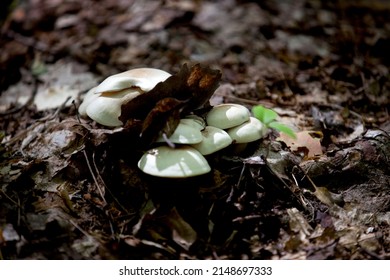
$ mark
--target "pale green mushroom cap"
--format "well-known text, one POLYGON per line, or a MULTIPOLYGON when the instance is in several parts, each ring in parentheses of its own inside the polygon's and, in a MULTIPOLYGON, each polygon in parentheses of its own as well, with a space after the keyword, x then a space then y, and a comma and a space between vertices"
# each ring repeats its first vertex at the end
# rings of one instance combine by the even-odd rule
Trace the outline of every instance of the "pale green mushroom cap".
MULTIPOLYGON (((197 125, 194 120, 190 120, 186 121, 182 119, 179 123, 172 135, 168 138, 170 142, 177 144, 193 144, 201 142, 203 138, 202 135, 201 130, 202 128, 197 125)), ((160 135, 155 142, 165 142, 164 138, 160 135)))
POLYGON ((238 126, 228 129, 227 132, 231 138, 232 138, 234 143, 247 143, 252 142, 258 140, 262 138, 266 135, 267 131, 266 127, 262 122, 257 119, 253 117, 250 117, 248 121, 238 126))
POLYGON ((199 130, 203 130, 205 128, 206 124, 205 120, 201 117, 193 114, 192 115, 188 115, 181 119, 181 123, 182 122, 189 125, 199 129, 199 130))
POLYGON ((206 159, 196 149, 186 145, 175 148, 173 148, 166 146, 162 146, 151 149, 142 156, 138 163, 138 167, 145 173, 153 176, 169 178, 186 178, 205 174, 211 171, 211 169, 206 159))
POLYGON ((231 138, 227 132, 221 129, 214 127, 210 126, 206 126, 204 130, 202 132, 203 139, 200 143, 191 145, 196 149, 203 155, 208 155, 218 151, 228 146, 232 143, 232 139, 231 138))
POLYGON ((211 110, 207 113, 206 118, 207 125, 213 126, 221 129, 225 129, 237 126, 249 120, 250 115, 250 111, 244 106, 237 104, 232 104, 226 103, 228 104, 222 104, 214 106, 211 110))

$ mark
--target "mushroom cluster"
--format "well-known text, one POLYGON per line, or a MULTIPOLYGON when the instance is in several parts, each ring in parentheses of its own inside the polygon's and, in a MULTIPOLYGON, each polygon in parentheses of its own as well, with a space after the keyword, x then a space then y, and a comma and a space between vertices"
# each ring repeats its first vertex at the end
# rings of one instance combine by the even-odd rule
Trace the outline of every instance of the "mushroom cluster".
MULTIPOLYGON (((255 141, 264 137, 267 132, 267 127, 259 120, 251 116, 250 111, 244 106, 237 104, 222 104, 214 106, 203 116, 191 114, 181 119, 176 129, 168 139, 162 133, 156 141, 155 147, 145 152, 138 162, 138 166, 144 173, 154 176, 169 178, 184 178, 196 176, 208 173, 211 169, 205 157, 223 149, 233 144, 243 144, 255 141)), ((163 70, 149 68, 139 68, 108 77, 99 85, 88 92, 79 108, 80 116, 88 116, 100 124, 113 127, 122 125, 122 122, 118 119, 121 114, 121 106, 139 95, 147 92, 154 88, 158 83, 166 80, 171 75, 163 70)))
POLYGON ((138 163, 138 167, 144 172, 150 175, 161 177, 174 178, 185 178, 205 174, 212 170, 204 156, 206 156, 221 150, 233 144, 244 144, 258 140, 264 137, 267 132, 267 128, 257 119, 251 116, 249 110, 244 106, 237 104, 221 104, 213 107, 210 111, 205 114, 205 121, 202 117, 195 115, 191 115, 181 119, 179 125, 167 141, 160 137, 157 142, 170 142, 176 144, 174 148, 166 144, 155 147, 147 151, 141 158, 138 163))

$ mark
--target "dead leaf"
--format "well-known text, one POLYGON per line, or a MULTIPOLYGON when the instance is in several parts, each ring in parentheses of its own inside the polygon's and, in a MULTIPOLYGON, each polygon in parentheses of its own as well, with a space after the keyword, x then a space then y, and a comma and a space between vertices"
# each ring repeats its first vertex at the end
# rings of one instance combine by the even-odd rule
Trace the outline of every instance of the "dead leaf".
POLYGON ((166 134, 167 137, 171 136, 178 124, 180 119, 180 113, 182 109, 183 102, 179 100, 174 98, 168 97, 160 100, 147 116, 143 123, 142 128, 141 135, 142 143, 146 143, 148 144, 153 142, 157 139, 158 135, 155 131, 160 131, 166 134))
POLYGON ((308 237, 312 233, 313 229, 310 225, 306 219, 298 209, 294 208, 287 209, 287 211, 289 218, 289 226, 291 231, 295 233, 300 233, 304 238, 308 237))
POLYGON ((60 61, 55 64, 46 66, 48 71, 38 76, 44 83, 38 86, 37 92, 34 98, 34 103, 39 111, 56 108, 60 107, 63 103, 67 107, 71 106, 72 101, 76 99, 80 92, 84 91, 92 87, 96 86, 97 78, 87 71, 86 67, 75 62, 69 63, 62 61, 60 61))
POLYGON ((322 154, 322 147, 320 141, 321 139, 317 137, 317 134, 322 134, 318 132, 308 131, 302 131, 296 133, 296 140, 290 137, 283 133, 276 139, 285 143, 292 151, 297 152, 303 151, 305 154, 305 158, 309 159, 322 154))
POLYGON ((192 228, 190 224, 185 221, 175 207, 169 209, 161 209, 153 210, 143 216, 143 217, 133 229, 133 234, 137 237, 144 240, 146 239, 153 242, 159 240, 172 240, 183 248, 188 250, 192 244, 197 240, 197 232, 192 228))
POLYGON ((172 239, 179 245, 188 251, 190 247, 197 239, 197 234, 190 224, 187 223, 178 212, 176 208, 172 208, 169 215, 165 216, 164 221, 169 227, 172 231, 172 239))
POLYGON ((334 207, 338 205, 342 202, 341 198, 340 198, 335 194, 331 193, 328 189, 324 187, 320 187, 314 186, 315 187, 315 191, 313 194, 323 203, 330 207, 334 207))
POLYGON ((1 247, 2 243, 4 244, 7 242, 17 241, 20 240, 20 237, 16 230, 14 228, 12 224, 4 224, 0 230, 0 245, 1 247))

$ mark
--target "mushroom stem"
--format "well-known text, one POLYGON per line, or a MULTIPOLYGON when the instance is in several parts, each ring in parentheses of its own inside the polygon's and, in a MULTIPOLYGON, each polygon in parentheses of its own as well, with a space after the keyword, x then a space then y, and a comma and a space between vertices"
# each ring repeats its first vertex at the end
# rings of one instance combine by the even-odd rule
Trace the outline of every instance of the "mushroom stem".
POLYGON ((163 135, 161 135, 163 139, 167 144, 168 146, 174 149, 175 147, 176 149, 176 146, 169 138, 165 132, 163 133, 161 134, 163 135))

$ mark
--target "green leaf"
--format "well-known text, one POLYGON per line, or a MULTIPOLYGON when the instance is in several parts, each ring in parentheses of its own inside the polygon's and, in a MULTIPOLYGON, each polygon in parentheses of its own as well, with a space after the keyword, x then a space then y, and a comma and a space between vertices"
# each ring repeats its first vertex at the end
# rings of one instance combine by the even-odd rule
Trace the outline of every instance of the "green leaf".
POLYGON ((276 112, 261 105, 257 105, 252 107, 252 112, 254 116, 266 125, 267 125, 273 121, 278 117, 278 114, 276 112))
POLYGON ((277 130, 277 131, 282 132, 292 138, 295 139, 297 138, 295 132, 289 127, 281 123, 277 122, 272 122, 267 125, 271 128, 273 128, 277 130))

